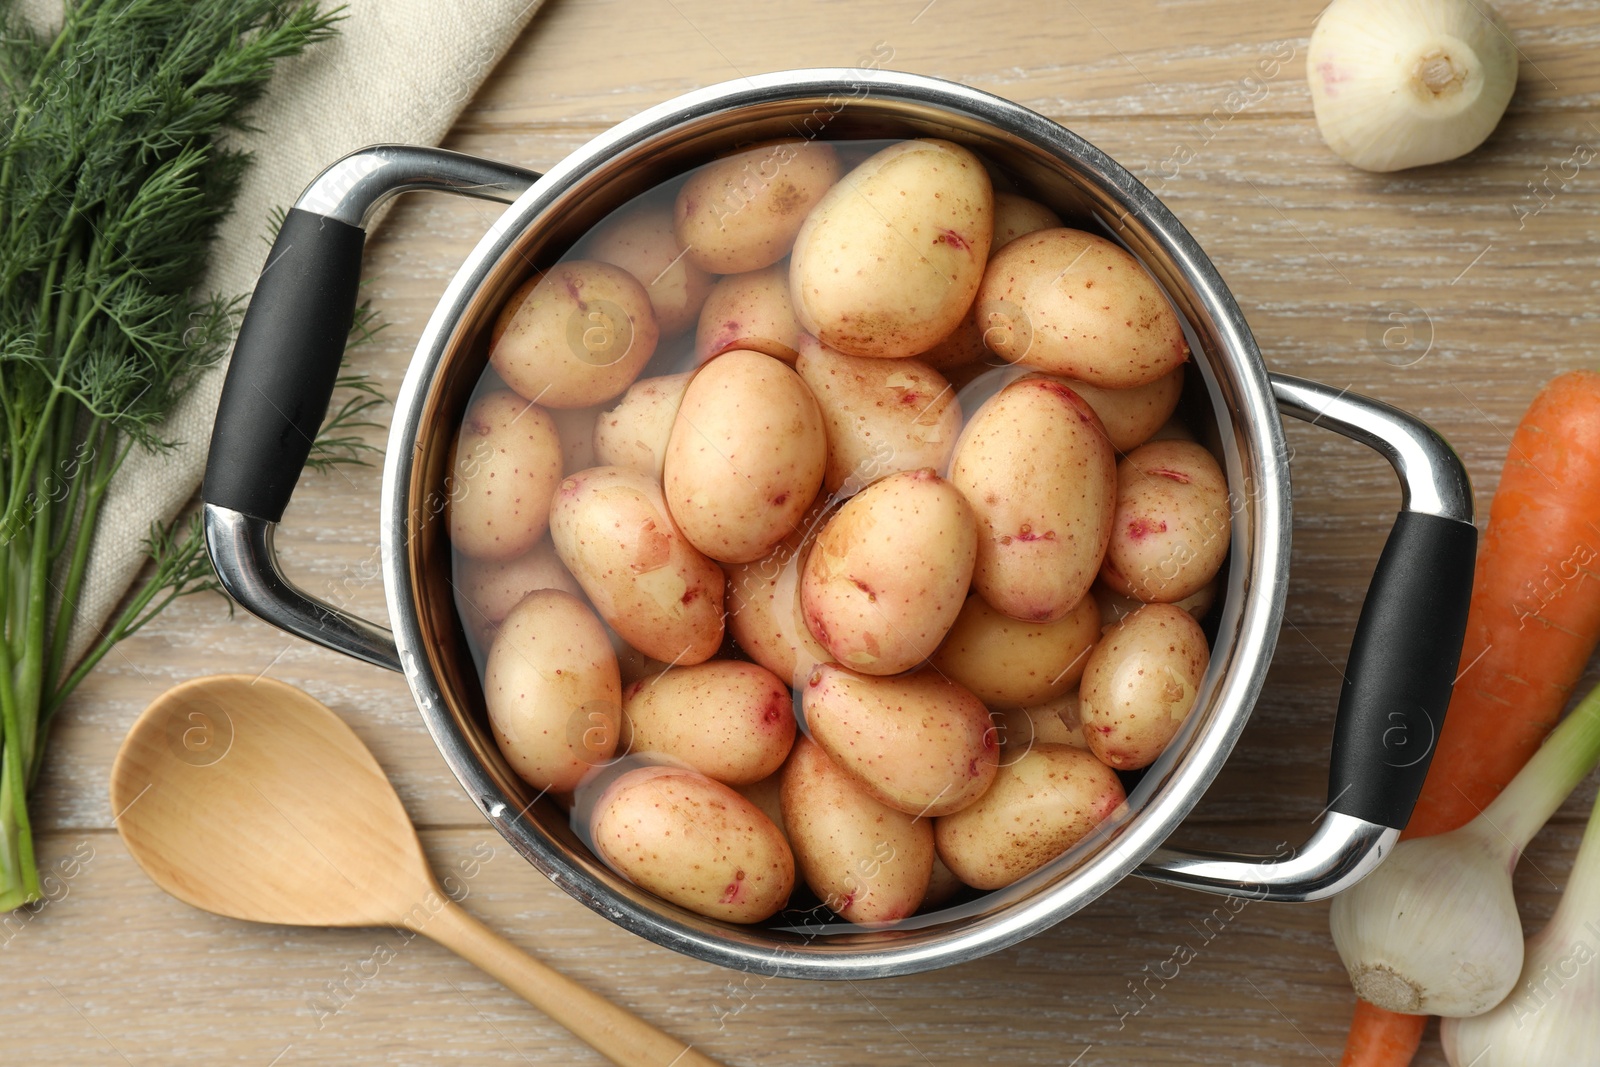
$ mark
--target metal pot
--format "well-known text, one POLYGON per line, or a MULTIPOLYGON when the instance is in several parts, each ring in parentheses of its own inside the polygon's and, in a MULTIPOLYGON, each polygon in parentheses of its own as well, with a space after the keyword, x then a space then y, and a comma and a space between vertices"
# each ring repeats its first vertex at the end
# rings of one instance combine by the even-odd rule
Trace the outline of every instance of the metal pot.
POLYGON ((1237 303, 1206 255, 1162 203, 1120 165, 1060 125, 1006 100, 940 79, 876 70, 817 69, 756 76, 695 91, 645 112, 593 140, 544 175, 432 148, 371 147, 337 162, 311 184, 287 219, 259 280, 235 349, 217 419, 204 490, 207 543, 222 583, 243 606, 282 629, 405 675, 424 720, 450 767, 488 820, 531 863, 577 899, 639 936, 705 961, 785 977, 855 979, 907 974, 976 958, 1021 940, 1075 912, 1131 874, 1209 892, 1285 901, 1324 898, 1360 880, 1391 850, 1416 798, 1451 689, 1465 623, 1475 548, 1469 479, 1450 447, 1421 421, 1376 401, 1267 371, 1237 303), (455 614, 443 510, 453 431, 484 364, 487 332, 499 305, 532 268, 548 265, 596 220, 638 193, 734 144, 792 135, 832 138, 940 136, 971 146, 1019 178, 1066 217, 1095 222, 1144 261, 1186 320, 1231 490, 1232 548, 1210 668, 1183 731, 1132 791, 1125 812, 1043 870, 958 910, 873 931, 833 923, 741 928, 698 917, 643 892, 595 860, 568 827, 567 815, 512 774, 487 731, 478 680, 455 614), (1303 847, 1269 858, 1196 852, 1164 844, 1219 771, 1252 711, 1274 650, 1286 595, 1291 523, 1283 412, 1361 441, 1381 453, 1399 472, 1404 504, 1379 562, 1356 632, 1337 718, 1328 809, 1303 847), (297 589, 279 570, 271 539, 325 412, 350 324, 366 220, 389 195, 422 188, 510 203, 450 282, 420 339, 397 401, 382 484, 381 553, 392 631, 348 614, 297 589))

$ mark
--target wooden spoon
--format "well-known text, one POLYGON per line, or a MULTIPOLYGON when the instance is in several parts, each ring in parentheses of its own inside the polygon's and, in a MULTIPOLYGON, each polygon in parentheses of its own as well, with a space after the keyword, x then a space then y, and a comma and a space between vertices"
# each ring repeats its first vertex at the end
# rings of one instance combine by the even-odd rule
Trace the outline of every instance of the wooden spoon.
POLYGON ((144 711, 125 738, 111 772, 110 796, 119 831, 133 857, 158 886, 190 905, 222 915, 264 923, 321 926, 405 926, 420 932, 478 966, 621 1067, 720 1067, 714 1061, 530 957, 472 917, 444 895, 427 864, 413 825, 372 754, 337 715, 298 688, 267 679, 225 675, 197 679, 168 690, 144 711))

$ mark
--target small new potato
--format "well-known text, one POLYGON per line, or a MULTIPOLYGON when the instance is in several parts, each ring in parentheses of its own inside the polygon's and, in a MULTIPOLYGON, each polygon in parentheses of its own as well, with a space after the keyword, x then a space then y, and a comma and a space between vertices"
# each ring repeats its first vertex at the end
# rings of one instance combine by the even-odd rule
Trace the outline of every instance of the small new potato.
POLYGON ((490 363, 498 374, 515 392, 548 408, 585 408, 617 396, 631 384, 654 353, 659 334, 648 292, 631 274, 618 266, 592 261, 574 260, 556 264, 543 274, 530 279, 513 293, 494 324, 490 340, 490 363))
POLYGON ((703 553, 721 562, 742 563, 760 559, 796 528, 814 500, 821 485, 827 461, 827 439, 818 405, 799 375, 781 361, 757 352, 735 351, 720 355, 696 372, 683 397, 670 435, 663 470, 663 487, 673 517, 686 538, 703 553))
POLYGON ((1037 744, 1020 757, 1002 766, 991 789, 977 802, 961 811, 935 820, 935 838, 939 856, 961 882, 981 890, 1000 889, 1045 866, 1087 836, 1126 802, 1125 790, 1115 772, 1084 750, 1065 745, 1037 744))
POLYGON ((1187 360, 1188 349, 1178 316, 1158 285, 1131 254, 1107 239, 1075 229, 1055 228, 1031 232, 1008 243, 989 261, 976 301, 976 315, 989 347, 1008 360, 1106 388, 1133 388, 1159 379, 1187 360))
POLYGON ((795 860, 781 832, 758 808, 730 787, 690 770, 663 766, 642 766, 626 772, 607 785, 590 813, 589 834, 599 858, 644 889, 697 914, 728 922, 755 923, 769 918, 783 907, 793 890, 795 860))
POLYGON ((729 660, 713 660, 692 666, 680 666, 630 686, 624 691, 621 750, 630 754, 653 753, 670 756, 727 785, 750 785, 778 771, 787 756, 797 732, 792 697, 786 685, 758 664, 729 660))
POLYGON ((1037 744, 1062 744, 1088 751, 1088 745, 1083 735, 1079 692, 1074 689, 1053 700, 1030 707, 1004 710, 996 713, 1002 737, 1002 764, 1016 759, 1016 753, 1025 752, 1037 744))
POLYGON ((545 535, 552 496, 561 477, 562 448, 556 426, 548 413, 514 393, 500 390, 483 395, 469 407, 457 438, 452 485, 448 503, 451 544, 464 555, 481 560, 506 561, 526 553, 545 535))
POLYGON ((852 922, 871 926, 906 918, 919 908, 928 888, 934 856, 934 820, 918 818, 882 804, 850 776, 835 766, 818 745, 801 735, 782 773, 781 800, 785 823, 798 867, 808 886, 829 909, 852 922))
POLYGON ((1176 409, 1183 387, 1184 369, 1180 366, 1158 379, 1145 385, 1124 389, 1107 389, 1077 380, 1063 379, 1099 416, 1115 449, 1119 452, 1126 453, 1146 442, 1165 425, 1176 409))
POLYGON ((824 343, 849 355, 901 359, 925 351, 950 334, 968 311, 985 269, 993 231, 992 186, 981 162, 968 150, 944 140, 924 139, 895 143, 872 156, 833 186, 810 213, 794 242, 790 272, 793 307, 802 326, 824 343))
POLYGON ((1061 227, 1062 223, 1058 215, 1048 207, 1035 201, 1013 193, 995 192, 993 236, 990 253, 991 259, 998 250, 1017 238, 1036 231, 1061 227))
POLYGON ((905 813, 931 818, 960 810, 983 796, 995 776, 999 739, 987 709, 970 691, 930 670, 894 677, 861 675, 836 665, 818 666, 801 691, 804 715, 812 740, 824 750, 837 768, 854 778, 879 801, 905 813))
POLYGON ((787 840, 787 831, 782 812, 781 796, 782 770, 780 766, 779 771, 757 782, 734 787, 737 791, 771 820, 787 840))
POLYGON ((1118 498, 1111 536, 1100 579, 1114 591, 1148 602, 1176 603, 1202 591, 1216 576, 1229 552, 1233 511, 1224 474, 1212 454, 1198 443, 1171 440, 1149 443, 1134 450, 1117 466, 1118 498))
MULTIPOLYGON (((1105 586, 1102 581, 1094 587, 1096 597, 1100 605, 1102 629, 1114 626, 1126 616, 1142 607, 1145 602, 1117 592, 1105 586)), ((1173 603, 1187 612, 1197 620, 1204 620, 1217 599, 1219 582, 1214 579, 1194 594, 1173 603)))
POLYGON ((603 625, 580 600, 568 593, 546 588, 529 594, 507 615, 489 651, 483 682, 485 702, 492 733, 512 769, 535 789, 562 792, 574 789, 590 768, 611 758, 618 743, 621 709, 621 684, 617 662, 603 625))
POLYGON ((555 424, 561 442, 563 455, 562 472, 565 476, 597 465, 596 454, 596 423, 602 409, 596 406, 585 408, 563 409, 552 409, 549 413, 555 424))
POLYGON ((948 381, 919 359, 887 360, 848 356, 806 335, 802 341, 796 369, 816 399, 826 427, 828 452, 823 488, 830 493, 852 493, 889 473, 924 468, 944 469, 961 428, 961 408, 948 381))
POLYGON ((714 655, 722 644, 724 580, 721 570, 698 551, 678 532, 655 480, 639 472, 618 467, 598 467, 567 478, 560 485, 551 511, 551 532, 556 551, 602 617, 630 645, 652 659, 683 665, 699 664, 714 655))
POLYGON ((950 333, 931 347, 915 356, 918 360, 941 372, 982 361, 993 356, 984 345, 982 329, 977 325, 973 304, 950 333))
POLYGON ((943 675, 963 685, 991 708, 1014 708, 1044 703, 1076 687, 1091 649, 1100 637, 1100 611, 1092 593, 1088 593, 1064 618, 1055 622, 1018 621, 995 610, 979 595, 970 596, 930 663, 943 675))
POLYGON ((793 365, 797 358, 799 341, 803 332, 796 320, 790 296, 788 265, 781 261, 762 270, 725 277, 716 282, 701 311, 696 336, 695 354, 697 362, 702 363, 725 352, 740 349, 760 352, 793 365))
POLYGON ((550 540, 545 538, 523 555, 504 561, 478 560, 463 556, 457 568, 455 584, 460 614, 471 631, 481 636, 491 634, 513 609, 528 593, 545 588, 557 589, 576 596, 581 595, 581 588, 559 559, 550 540))
POLYGON ((626 467, 649 475, 657 480, 661 479, 670 434, 685 392, 693 375, 685 373, 641 379, 631 386, 616 405, 600 414, 595 423, 594 449, 596 460, 602 465, 626 467))
POLYGON ((938 648, 963 605, 979 550, 972 508, 952 484, 928 469, 893 474, 870 485, 844 504, 818 535, 802 572, 801 595, 805 620, 810 631, 838 662, 864 674, 894 675, 921 663, 938 648))
POLYGON ((1017 619, 1052 622, 1065 618, 1089 590, 1109 542, 1116 495, 1115 453, 1097 416, 1084 400, 1062 382, 1033 377, 1010 384, 982 405, 963 431, 951 461, 950 480, 964 495, 978 517, 980 536, 973 586, 997 611, 1017 619))
POLYGON ((819 530, 809 520, 762 559, 750 563, 727 566, 727 627, 742 651, 795 689, 802 686, 815 666, 832 661, 832 654, 813 636, 805 621, 800 592, 800 579, 813 536, 819 530))
POLYGON ((629 272, 647 291, 662 339, 674 337, 695 324, 715 280, 688 257, 674 235, 672 207, 664 203, 631 207, 608 219, 589 237, 585 248, 586 258, 615 265, 629 272))
POLYGON ((825 141, 786 139, 756 146, 718 159, 693 173, 677 195, 674 211, 675 233, 688 258, 698 267, 716 274, 735 274, 759 270, 786 257, 805 219, 839 177, 840 167, 833 147, 825 141))
POLYGON ((1147 766, 1162 754, 1190 713, 1209 662, 1210 651, 1204 633, 1190 614, 1172 604, 1148 604, 1109 630, 1091 654, 1080 685, 1080 706, 1084 735, 1090 750, 1106 765, 1127 771, 1147 766))

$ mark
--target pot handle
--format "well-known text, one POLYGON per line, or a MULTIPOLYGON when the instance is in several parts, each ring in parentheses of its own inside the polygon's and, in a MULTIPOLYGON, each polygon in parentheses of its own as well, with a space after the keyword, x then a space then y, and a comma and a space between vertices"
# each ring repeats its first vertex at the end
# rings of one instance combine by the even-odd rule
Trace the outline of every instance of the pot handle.
POLYGON ((1140 870, 1150 879, 1205 891, 1266 900, 1303 901, 1329 897, 1360 880, 1387 856, 1408 820, 1423 784, 1456 677, 1474 574, 1477 532, 1472 523, 1472 495, 1467 473, 1451 447, 1425 423, 1389 405, 1302 379, 1275 374, 1270 379, 1280 410, 1366 444, 1384 456, 1400 475, 1403 505, 1378 561, 1354 634, 1337 713, 1329 782, 1329 804, 1309 843, 1278 857, 1254 857, 1161 847, 1140 870))
POLYGON ((509 203, 540 178, 521 168, 435 148, 379 144, 354 152, 330 166, 306 188, 278 232, 241 324, 219 402, 202 490, 208 552, 224 589, 242 606, 276 627, 397 672, 402 666, 390 631, 307 594, 282 575, 273 546, 273 532, 288 503, 327 411, 354 317, 366 228, 377 207, 400 191, 431 190, 509 203))

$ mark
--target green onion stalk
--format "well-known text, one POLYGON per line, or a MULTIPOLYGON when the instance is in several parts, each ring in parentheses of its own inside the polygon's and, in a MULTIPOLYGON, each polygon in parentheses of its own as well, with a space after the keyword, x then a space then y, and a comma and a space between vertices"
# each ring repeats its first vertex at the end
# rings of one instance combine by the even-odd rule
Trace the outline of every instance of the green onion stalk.
POLYGON ((151 528, 146 576, 76 663, 66 657, 107 488, 132 449, 160 452, 176 444, 163 436, 163 421, 199 373, 225 355, 238 319, 238 299, 195 293, 216 227, 229 210, 249 158, 221 140, 228 131, 246 129, 247 108, 259 97, 276 63, 333 34, 336 17, 312 3, 277 0, 82 0, 67 3, 60 31, 42 34, 24 25, 8 0, 0 0, 0 621, 0 912, 38 899, 40 892, 27 799, 42 762, 46 732, 70 693, 117 642, 137 632, 174 599, 213 586, 200 532, 193 519, 151 528))

